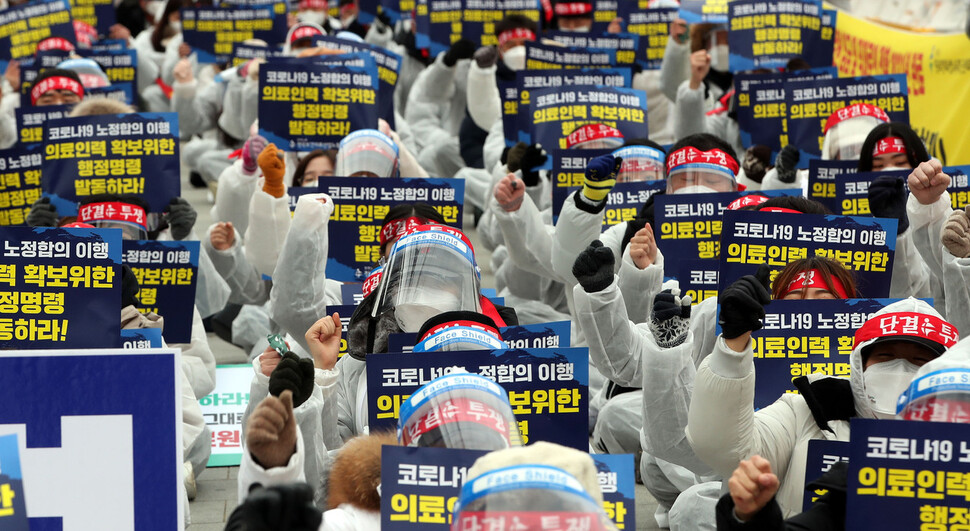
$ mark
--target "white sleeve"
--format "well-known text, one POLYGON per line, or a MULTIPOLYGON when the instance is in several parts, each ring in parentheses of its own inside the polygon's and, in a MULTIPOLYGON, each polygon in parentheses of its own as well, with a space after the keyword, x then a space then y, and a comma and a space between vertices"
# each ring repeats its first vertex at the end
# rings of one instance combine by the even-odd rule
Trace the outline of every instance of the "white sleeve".
POLYGON ((640 360, 643 340, 640 331, 627 317, 623 297, 614 281, 604 290, 589 294, 579 284, 572 287, 576 318, 588 342, 590 359, 603 376, 621 386, 637 388, 642 384, 642 367, 640 360))
POLYGON ((249 262, 243 247, 242 238, 236 230, 233 246, 226 250, 216 250, 211 243, 211 234, 212 226, 202 242, 202 246, 218 274, 225 280, 230 290, 230 301, 239 304, 250 304, 263 305, 269 298, 269 285, 249 262))
POLYGON ((259 273, 269 276, 273 275, 280 255, 281 249, 291 225, 291 217, 289 207, 289 197, 284 193, 282 197, 276 198, 262 190, 262 179, 260 179, 252 195, 249 210, 249 222, 245 235, 247 257, 259 273))
POLYGON ((550 232, 554 229, 544 223, 540 213, 527 193, 519 209, 513 212, 507 212, 499 206, 494 197, 490 198, 490 207, 492 214, 500 229, 511 260, 519 268, 547 278, 556 278, 551 263, 553 237, 550 232))
POLYGON ((245 234, 249 223, 249 210, 251 199, 255 192, 259 173, 258 169, 251 175, 246 175, 242 169, 242 162, 241 157, 221 173, 218 180, 218 191, 212 211, 213 222, 230 222, 240 234, 245 234))
POLYGON ((182 349, 181 361, 183 370, 191 385, 196 397, 200 399, 212 392, 215 387, 215 358, 209 346, 206 333, 198 310, 193 305, 193 309, 190 344, 174 344, 170 346, 182 349))
MULTIPOLYGON (((566 284, 567 289, 576 284, 577 280, 572 273, 572 268, 577 258, 589 245, 592 241, 600 239, 605 201, 600 206, 593 206, 583 202, 581 208, 578 204, 583 201, 576 196, 582 191, 577 191, 569 195, 564 202, 556 226, 552 258, 552 266, 559 280, 566 284)), ((613 249, 615 262, 619 263, 618 247, 613 249)))

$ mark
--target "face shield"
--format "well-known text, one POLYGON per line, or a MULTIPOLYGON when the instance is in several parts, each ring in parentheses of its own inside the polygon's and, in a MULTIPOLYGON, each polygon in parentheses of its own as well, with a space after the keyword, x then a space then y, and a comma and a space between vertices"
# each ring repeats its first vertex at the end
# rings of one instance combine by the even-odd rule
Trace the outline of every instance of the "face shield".
POLYGON ((613 156, 623 158, 616 182, 649 182, 664 179, 664 162, 665 154, 659 150, 646 146, 627 146, 614 151, 613 156))
POLYGON ((718 149, 702 151, 691 146, 686 146, 670 154, 667 159, 667 194, 731 192, 737 190, 736 176, 739 169, 737 161, 726 153, 718 149))
POLYGON ((604 124, 588 124, 578 128, 568 135, 566 139, 566 145, 567 149, 616 149, 623 145, 623 134, 617 129, 604 124))
POLYGON ((452 351, 491 350, 507 349, 508 345, 503 341, 494 321, 483 315, 470 312, 450 312, 434 317, 423 325, 419 334, 419 342, 414 347, 413 352, 452 351))
POLYGON ((70 59, 59 64, 57 68, 61 69, 74 71, 78 75, 85 89, 100 88, 111 86, 110 80, 98 63, 90 59, 77 58, 79 59, 70 59))
POLYGON ((545 465, 516 465, 487 472, 464 484, 456 507, 451 531, 462 531, 473 529, 577 529, 600 531, 614 528, 602 509, 584 489, 575 477, 561 469, 545 465))
POLYGON ((873 105, 860 103, 848 106, 831 114, 825 123, 822 156, 823 160, 859 160, 862 146, 869 133, 875 126, 889 121, 888 115, 880 108, 873 105))
POLYGON ((517 424, 505 390, 497 384, 482 376, 466 373, 452 373, 433 380, 415 392, 402 404, 398 425, 398 439, 402 445, 413 447, 439 447, 484 450, 495 450, 521 445, 517 424))
POLYGON ((896 415, 905 420, 970 423, 970 368, 959 367, 937 370, 923 375, 915 379, 899 398, 896 415))
POLYGON ((77 221, 81 223, 86 223, 98 228, 113 228, 122 229, 123 240, 147 240, 147 223, 145 210, 138 206, 120 202, 105 202, 103 203, 92 203, 79 207, 77 221))
POLYGON ((387 177, 396 176, 398 167, 398 147, 390 137, 376 130, 366 129, 354 132, 342 139, 339 146, 335 172, 336 176, 354 176, 387 177))
POLYGON ((411 333, 417 332, 428 319, 442 313, 459 310, 481 312, 480 293, 480 280, 471 245, 460 231, 442 226, 419 226, 416 232, 401 237, 393 246, 383 273, 372 317, 376 317, 393 309, 398 324, 403 331, 411 333))

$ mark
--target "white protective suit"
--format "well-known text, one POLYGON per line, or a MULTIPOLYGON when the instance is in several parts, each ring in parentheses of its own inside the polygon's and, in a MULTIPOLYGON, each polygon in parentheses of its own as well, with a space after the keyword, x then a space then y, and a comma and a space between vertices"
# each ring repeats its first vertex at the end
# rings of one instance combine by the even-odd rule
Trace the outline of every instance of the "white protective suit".
POLYGON ((965 302, 958 300, 952 302, 946 299, 951 294, 959 299, 965 296, 961 294, 960 285, 952 283, 961 277, 954 266, 958 264, 941 243, 941 233, 946 220, 953 211, 949 193, 944 191, 940 198, 931 205, 923 205, 912 195, 908 197, 906 208, 910 226, 907 232, 911 242, 918 252, 928 272, 931 289, 930 294, 934 299, 935 308, 957 326, 961 334, 965 331, 970 335, 970 309, 965 302))
POLYGON ((408 96, 405 118, 413 134, 418 147, 417 159, 421 166, 427 169, 437 177, 451 178, 465 165, 459 150, 458 134, 466 109, 466 86, 470 61, 466 60, 458 61, 454 67, 444 66, 443 53, 430 66, 419 74, 408 96))
MULTIPOLYGON (((756 454, 768 459, 781 482, 776 498, 786 518, 801 511, 805 482, 805 463, 809 439, 849 441, 849 420, 828 420, 826 430, 821 429, 802 394, 785 394, 770 406, 754 411, 755 372, 750 341, 744 352, 735 352, 729 348, 722 337, 718 337, 713 353, 704 360, 698 368, 686 432, 687 438, 697 455, 723 477, 729 477, 742 460, 756 454)), ((863 380, 863 365, 861 351, 875 339, 858 345, 850 355, 851 376, 849 380, 855 412, 861 418, 875 418, 867 400, 863 380)), ((910 298, 892 304, 877 312, 875 316, 896 312, 919 312, 939 317, 938 313, 923 301, 910 298)), ((809 375, 810 382, 829 376, 809 375)))

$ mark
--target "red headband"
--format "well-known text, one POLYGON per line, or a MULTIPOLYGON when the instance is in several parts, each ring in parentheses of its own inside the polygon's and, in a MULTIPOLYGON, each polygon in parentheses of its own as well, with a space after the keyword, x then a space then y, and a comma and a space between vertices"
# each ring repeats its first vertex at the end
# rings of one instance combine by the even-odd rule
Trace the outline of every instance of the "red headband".
POLYGON ((505 44, 511 40, 522 39, 529 41, 535 41, 536 39, 535 33, 526 28, 514 28, 503 32, 498 35, 498 42, 500 46, 505 44))
POLYGON ((808 288, 817 288, 824 289, 836 295, 842 299, 848 299, 849 297, 846 290, 840 280, 835 276, 831 276, 832 284, 831 286, 826 283, 824 276, 820 270, 816 269, 800 272, 789 284, 779 298, 783 298, 793 292, 808 288))
POLYGON ((860 344, 873 339, 896 336, 904 336, 921 338, 936 343, 948 349, 955 345, 959 339, 958 331, 953 325, 938 317, 928 314, 912 312, 897 312, 875 316, 870 319, 856 332, 853 349, 857 348, 860 344))
POLYGON ((463 320, 456 320, 440 324, 429 329, 419 340, 419 342, 439 332, 458 326, 474 329, 486 333, 499 341, 503 341, 497 328, 485 324, 480 322, 463 320))
POLYGON ((375 268, 362 284, 362 294, 365 298, 378 287, 382 276, 383 268, 375 268))
POLYGON ((874 149, 872 156, 875 157, 888 154, 901 153, 906 153, 907 149, 903 139, 899 137, 891 136, 879 140, 874 149))
POLYGON ((298 4, 298 9, 323 10, 327 10, 329 6, 327 0, 301 0, 298 4))
POLYGON ((736 160, 725 152, 715 148, 707 151, 701 151, 691 146, 686 146, 668 155, 667 161, 667 168, 668 174, 674 169, 680 166, 690 164, 713 164, 729 169, 736 176, 739 171, 739 166, 736 160))
POLYGON ((823 129, 823 134, 842 121, 861 116, 871 116, 885 122, 889 122, 890 120, 887 114, 879 107, 874 105, 863 103, 857 103, 838 110, 832 113, 828 118, 823 129))
POLYGON ((37 51, 47 51, 54 50, 69 51, 67 52, 74 51, 75 47, 70 41, 60 37, 52 37, 40 41, 37 46, 37 51))
POLYGON ((53 76, 44 79, 31 88, 31 104, 36 105, 37 100, 45 93, 52 90, 69 90, 83 99, 84 93, 84 89, 81 83, 69 77, 63 76, 53 76))
POLYGON ((463 397, 448 398, 448 399, 424 412, 421 418, 412 424, 408 422, 406 428, 401 432, 402 444, 406 446, 424 434, 443 425, 458 422, 466 422, 481 425, 496 432, 509 442, 509 429, 502 416, 496 412, 494 408, 482 401, 463 397))
POLYGON ((95 221, 119 221, 137 224, 143 229, 147 230, 146 214, 144 209, 138 206, 127 203, 115 202, 106 202, 102 203, 92 203, 79 208, 77 219, 80 222, 85 223, 95 221))
POLYGON ((567 136, 567 148, 571 148, 577 144, 584 142, 609 138, 617 138, 622 140, 624 138, 621 132, 617 129, 604 124, 588 124, 578 128, 567 136))
POLYGON ((726 208, 729 210, 740 210, 743 208, 748 206, 759 205, 769 200, 769 198, 765 196, 757 194, 751 194, 739 198, 728 204, 726 208))
POLYGON ((593 9, 592 3, 588 2, 558 2, 555 6, 554 10, 556 15, 563 16, 574 16, 590 14, 592 13, 593 9))
POLYGON ((320 30, 312 26, 305 25, 295 29, 292 34, 290 39, 290 43, 294 42, 300 39, 323 35, 320 30))
POLYGON ((903 413, 904 420, 915 420, 922 421, 966 423, 970 422, 970 403, 965 401, 942 398, 936 394, 924 399, 918 404, 907 406, 903 413))
POLYGON ((382 228, 379 239, 381 246, 385 245, 388 241, 404 235, 411 229, 417 226, 427 223, 426 220, 412 216, 407 218, 394 220, 387 222, 382 228))

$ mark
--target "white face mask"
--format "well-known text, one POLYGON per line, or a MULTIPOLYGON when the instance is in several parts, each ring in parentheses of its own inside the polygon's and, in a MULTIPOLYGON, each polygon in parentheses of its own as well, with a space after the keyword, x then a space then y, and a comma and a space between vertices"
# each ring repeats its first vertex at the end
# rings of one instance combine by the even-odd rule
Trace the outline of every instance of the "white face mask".
POLYGON ((711 58, 711 67, 712 69, 724 72, 729 70, 729 45, 719 44, 711 47, 709 51, 711 58))
POLYGON ((893 171, 906 170, 908 171, 913 169, 899 166, 887 166, 875 171, 893 171))
POLYGON ((457 295, 445 290, 434 290, 420 289, 412 291, 410 296, 401 298, 407 303, 396 304, 394 310, 396 321, 403 331, 411 333, 418 332, 423 324, 430 318, 445 312, 459 310, 459 300, 457 295))
POLYGON ((578 33, 588 33, 592 30, 590 26, 580 26, 571 29, 561 30, 565 32, 578 33))
POLYGON ((502 58, 508 68, 514 71, 519 71, 525 69, 526 57, 526 50, 525 46, 521 45, 509 49, 503 53, 502 58))
POLYGON ((327 18, 327 13, 324 11, 318 11, 308 10, 306 11, 301 11, 297 13, 297 19, 299 22, 312 23, 323 26, 327 18))
POLYGON ((175 33, 181 32, 181 25, 180 21, 171 21, 169 22, 169 26, 175 33))
POLYGON ((877 418, 894 418, 899 397, 907 388, 918 370, 917 366, 904 359, 896 359, 875 364, 864 370, 863 379, 870 407, 877 418))
POLYGON ((718 190, 706 186, 700 185, 689 185, 691 186, 686 186, 675 191, 673 193, 677 195, 686 194, 709 193, 718 193, 718 190))

